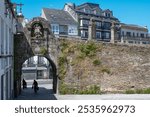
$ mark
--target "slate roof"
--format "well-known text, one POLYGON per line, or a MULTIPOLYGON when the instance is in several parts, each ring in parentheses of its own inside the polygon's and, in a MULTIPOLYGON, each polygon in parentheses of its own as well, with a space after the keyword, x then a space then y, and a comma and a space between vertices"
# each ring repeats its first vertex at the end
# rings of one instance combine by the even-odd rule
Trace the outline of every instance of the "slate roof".
POLYGON ((77 5, 77 9, 84 6, 88 5, 91 9, 98 7, 99 7, 99 4, 91 3, 87 3, 89 2, 82 4, 78 6, 77 5))
POLYGON ((51 24, 68 25, 77 25, 77 22, 72 18, 68 12, 62 10, 52 9, 47 8, 43 8, 44 13, 45 15, 48 20, 48 22, 49 20, 51 24))

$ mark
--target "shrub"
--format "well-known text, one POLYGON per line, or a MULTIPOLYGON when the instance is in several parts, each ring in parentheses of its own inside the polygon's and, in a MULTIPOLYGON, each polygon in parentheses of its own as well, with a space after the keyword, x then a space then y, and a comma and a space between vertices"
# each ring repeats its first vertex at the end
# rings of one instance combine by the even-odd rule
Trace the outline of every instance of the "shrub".
POLYGON ((79 48, 81 52, 85 54, 85 55, 90 57, 95 56, 95 55, 97 48, 96 44, 92 42, 88 42, 90 43, 82 44, 80 45, 79 48))
POLYGON ((93 64, 96 66, 101 64, 101 61, 96 59, 96 60, 93 61, 93 64))
POLYGON ((60 66, 67 62, 67 57, 64 55, 63 55, 58 58, 58 62, 59 66, 60 66))
POLYGON ((65 66, 67 63, 67 57, 64 55, 63 55, 59 57, 58 60, 58 66, 59 64, 58 71, 60 79, 64 79, 65 76, 67 71, 65 66))
POLYGON ((146 89, 142 92, 145 94, 150 94, 150 88, 146 89))

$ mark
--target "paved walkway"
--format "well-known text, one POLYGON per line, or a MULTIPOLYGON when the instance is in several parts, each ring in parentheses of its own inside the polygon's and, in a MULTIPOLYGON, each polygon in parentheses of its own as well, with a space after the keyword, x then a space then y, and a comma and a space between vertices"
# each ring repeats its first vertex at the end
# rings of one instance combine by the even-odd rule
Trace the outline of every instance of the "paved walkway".
POLYGON ((27 83, 27 87, 26 89, 22 89, 21 95, 16 98, 15 100, 56 100, 56 98, 54 94, 53 93, 51 82, 51 80, 37 80, 37 81, 39 85, 39 89, 37 93, 34 93, 34 89, 33 91, 32 86, 33 80, 28 80, 27 83))
POLYGON ((148 94, 135 94, 131 95, 125 94, 108 94, 104 95, 58 95, 56 96, 58 100, 150 100, 150 95, 148 94))
POLYGON ((36 95, 31 87, 33 82, 33 80, 29 80, 27 81, 28 87, 29 88, 22 90, 22 91, 21 95, 14 100, 150 100, 150 95, 146 94, 145 95, 143 94, 125 95, 127 94, 114 94, 98 95, 63 95, 53 94, 52 85, 52 80, 38 80, 39 88, 39 90, 36 95))

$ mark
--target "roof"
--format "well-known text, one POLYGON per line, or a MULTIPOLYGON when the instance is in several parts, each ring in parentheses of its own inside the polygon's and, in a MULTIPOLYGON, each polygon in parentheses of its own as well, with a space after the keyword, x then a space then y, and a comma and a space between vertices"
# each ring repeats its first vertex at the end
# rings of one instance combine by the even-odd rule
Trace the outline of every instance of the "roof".
POLYGON ((87 3, 89 2, 82 4, 78 6, 77 7, 77 8, 82 7, 87 5, 92 9, 96 7, 99 7, 99 4, 91 3, 87 3))
POLYGON ((105 9, 107 10, 103 10, 103 12, 113 12, 109 9, 105 9))
POLYGON ((137 25, 133 24, 128 24, 122 23, 120 24, 122 28, 127 28, 137 30, 135 29, 145 31, 147 32, 148 31, 147 27, 137 25))
POLYGON ((48 20, 48 22, 49 20, 51 24, 68 25, 77 25, 77 22, 70 16, 68 12, 61 10, 51 9, 47 8, 43 8, 44 13, 45 15, 48 20))

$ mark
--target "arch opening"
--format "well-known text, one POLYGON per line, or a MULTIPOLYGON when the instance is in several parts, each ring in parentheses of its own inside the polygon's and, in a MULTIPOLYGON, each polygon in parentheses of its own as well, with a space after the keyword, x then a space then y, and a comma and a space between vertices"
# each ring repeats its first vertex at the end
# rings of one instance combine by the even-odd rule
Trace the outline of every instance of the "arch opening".
POLYGON ((57 86, 56 67, 54 63, 50 58, 43 56, 39 56, 35 55, 37 56, 33 56, 24 61, 23 65, 22 63, 21 76, 21 84, 24 78, 27 84, 27 88, 23 88, 23 84, 21 87, 21 92, 24 92, 29 95, 27 99, 32 99, 33 97, 37 98, 37 97, 34 96, 34 91, 32 89, 32 85, 34 80, 36 80, 38 82, 39 90, 39 95, 43 95, 44 97, 38 99, 46 100, 44 99, 55 99, 54 95, 52 98, 52 95, 56 93, 57 89, 57 86), (32 97, 31 97, 29 96, 33 96, 32 97))

